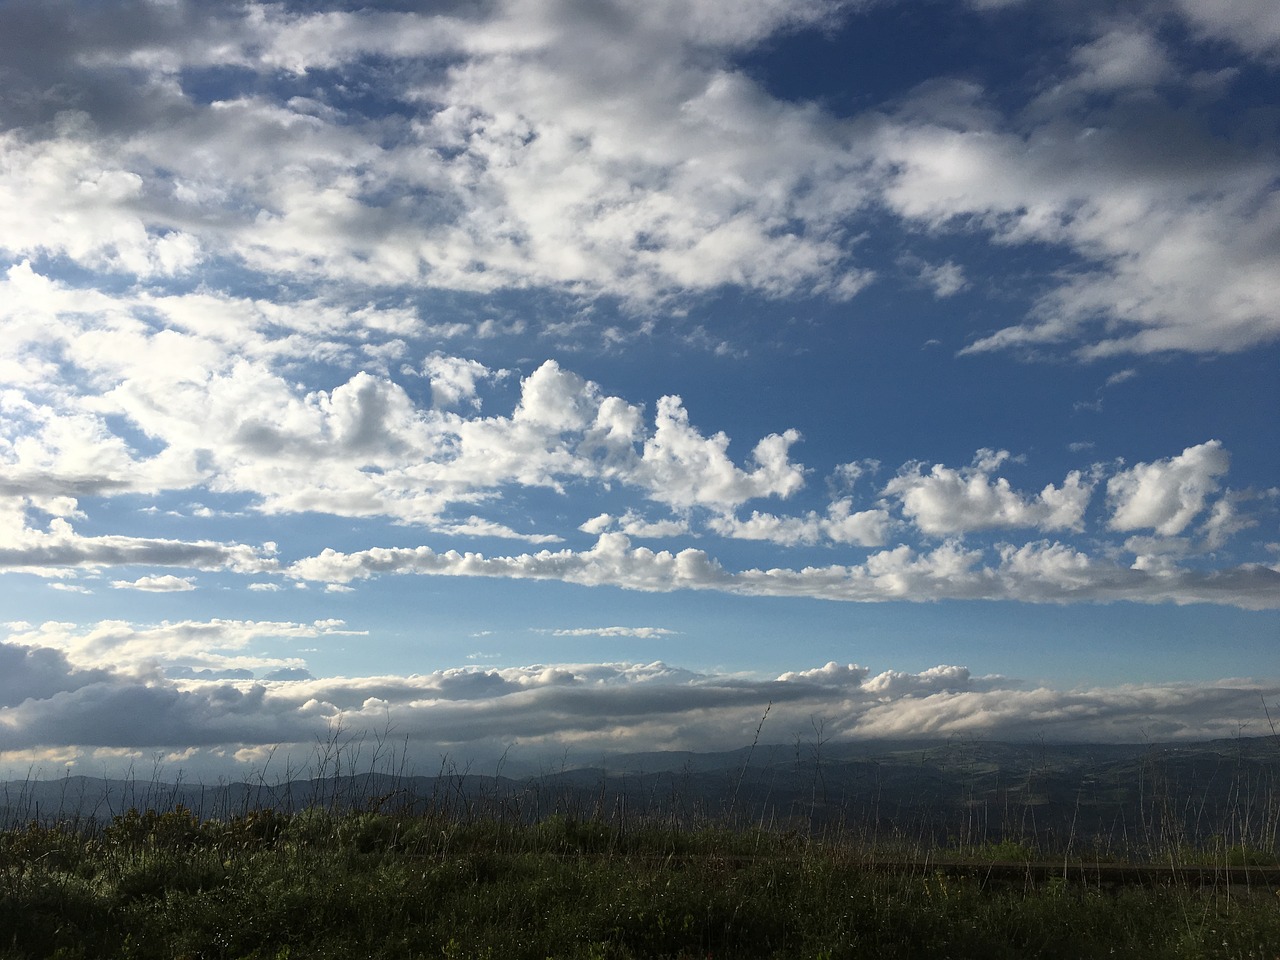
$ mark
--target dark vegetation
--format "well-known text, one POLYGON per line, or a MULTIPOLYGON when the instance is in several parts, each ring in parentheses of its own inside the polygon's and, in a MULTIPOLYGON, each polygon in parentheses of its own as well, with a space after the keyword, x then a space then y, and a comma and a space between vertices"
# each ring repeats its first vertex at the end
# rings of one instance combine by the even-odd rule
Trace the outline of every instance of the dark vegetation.
POLYGON ((785 764, 763 747, 731 755, 633 758, 616 770, 568 771, 517 781, 447 769, 427 779, 376 771, 345 775, 322 755, 328 776, 215 787, 74 779, 6 784, 6 821, 0 835, 0 958, 167 958, 721 958, 1280 958, 1280 747, 1272 740, 1239 740, 1187 747, 1089 748, 971 744, 798 748, 785 764), (638 763, 676 768, 640 773, 638 763))

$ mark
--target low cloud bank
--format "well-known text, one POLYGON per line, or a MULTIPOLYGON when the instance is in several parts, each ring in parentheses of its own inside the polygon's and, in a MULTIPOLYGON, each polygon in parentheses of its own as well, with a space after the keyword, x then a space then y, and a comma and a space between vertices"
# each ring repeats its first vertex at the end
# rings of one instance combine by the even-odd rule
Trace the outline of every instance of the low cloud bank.
POLYGON ((164 759, 198 775, 266 762, 278 753, 303 764, 326 742, 367 750, 395 741, 412 757, 428 765, 443 754, 464 760, 496 756, 507 750, 522 763, 596 760, 605 753, 649 750, 722 750, 750 744, 767 708, 767 741, 789 741, 821 729, 823 738, 943 738, 958 735, 1014 740, 1123 741, 1225 737, 1264 719, 1262 706, 1280 699, 1280 682, 1239 679, 1200 683, 1137 684, 1069 690, 1027 686, 1006 676, 974 676, 965 666, 943 665, 919 672, 883 670, 833 662, 772 677, 696 672, 661 662, 542 664, 490 669, 467 667, 409 676, 311 677, 303 664, 259 663, 233 677, 162 666, 184 658, 172 652, 177 636, 216 647, 242 645, 251 637, 304 636, 343 629, 343 625, 216 622, 143 628, 119 624, 77 631, 65 625, 11 628, 8 642, 0 643, 0 765, 9 771, 79 769, 95 772, 129 763, 164 759), (122 667, 110 665, 116 648, 132 651, 122 667), (138 656, 149 644, 155 657, 138 656))

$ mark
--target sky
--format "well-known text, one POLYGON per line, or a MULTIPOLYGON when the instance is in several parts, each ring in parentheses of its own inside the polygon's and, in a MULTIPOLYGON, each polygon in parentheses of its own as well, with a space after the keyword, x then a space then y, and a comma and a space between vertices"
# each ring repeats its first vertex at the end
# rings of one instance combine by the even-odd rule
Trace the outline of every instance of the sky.
POLYGON ((418 765, 591 763, 626 751, 727 749, 765 742, 898 738, 1145 742, 1263 734, 1280 714, 1280 16, 1275 0, 494 0, 409 3, 0 0, 0 772, 107 773, 142 766, 206 777, 317 758, 334 743, 367 760, 394 742, 418 765))

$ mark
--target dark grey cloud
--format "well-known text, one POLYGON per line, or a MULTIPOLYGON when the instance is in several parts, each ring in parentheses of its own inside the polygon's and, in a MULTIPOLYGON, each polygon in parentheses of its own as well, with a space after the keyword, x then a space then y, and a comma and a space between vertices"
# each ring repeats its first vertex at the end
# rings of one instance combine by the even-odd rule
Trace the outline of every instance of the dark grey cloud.
POLYGON ((75 2, 71 0, 44 0, 38 3, 13 2, 0 5, 0 9, 0 124, 40 126, 66 110, 86 113, 100 131, 110 136, 176 120, 190 111, 185 98, 170 87, 150 81, 144 64, 130 65, 130 56, 153 50, 178 49, 194 42, 213 45, 233 32, 219 13, 236 9, 231 4, 160 3, 132 0, 108 4, 75 2))
POLYGON ((73 666, 61 651, 45 647, 33 647, 0 642, 0 707, 14 707, 28 700, 47 700, 59 693, 76 691, 86 686, 111 680, 112 672, 102 669, 86 669, 73 666))
POLYGON ((64 745, 91 747, 177 749, 259 743, 308 742, 325 731, 324 719, 300 720, 294 711, 267 704, 263 685, 234 686, 227 683, 212 683, 189 690, 164 682, 144 683, 130 678, 120 677, 57 693, 45 699, 29 699, 0 713, 7 749, 18 750, 64 745))
POLYGON ((39 543, 17 547, 0 547, 0 568, 30 568, 35 567, 58 568, 92 566, 115 566, 152 565, 217 569, 249 560, 253 553, 252 549, 210 542, 189 542, 155 539, 123 537, 88 537, 66 542, 39 543))

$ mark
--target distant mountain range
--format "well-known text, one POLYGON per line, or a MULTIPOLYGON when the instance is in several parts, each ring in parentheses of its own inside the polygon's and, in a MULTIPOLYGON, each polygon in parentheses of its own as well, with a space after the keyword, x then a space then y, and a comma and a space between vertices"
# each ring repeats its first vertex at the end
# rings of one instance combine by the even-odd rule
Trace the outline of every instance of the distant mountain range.
POLYGON ((531 820, 560 815, 616 821, 632 818, 665 819, 683 824, 752 823, 802 831, 840 829, 881 839, 995 842, 1009 838, 1030 839, 1056 847, 1073 844, 1140 845, 1219 842, 1275 850, 1280 834, 1280 739, 1265 737, 1171 744, 1020 744, 954 739, 943 742, 839 742, 764 745, 717 753, 651 752, 615 756, 596 766, 552 771, 523 778, 476 774, 450 765, 429 777, 383 770, 273 782, 261 778, 220 784, 168 783, 77 776, 0 783, 0 823, 13 826, 30 820, 102 823, 130 808, 166 810, 180 803, 205 818, 227 818, 261 806, 293 811, 316 806, 338 809, 445 810, 464 816, 495 816, 531 820))

